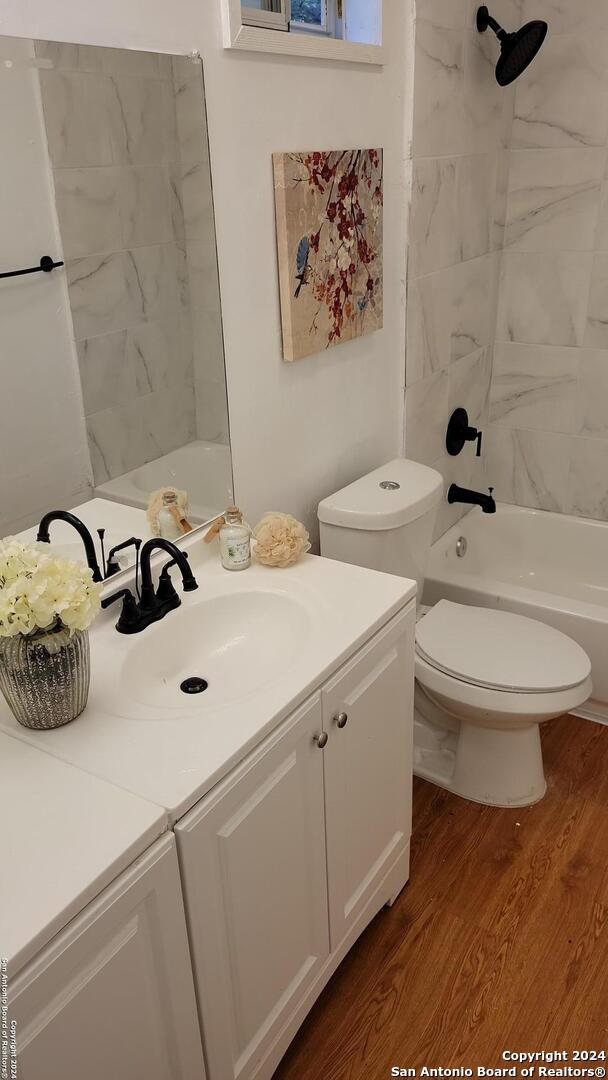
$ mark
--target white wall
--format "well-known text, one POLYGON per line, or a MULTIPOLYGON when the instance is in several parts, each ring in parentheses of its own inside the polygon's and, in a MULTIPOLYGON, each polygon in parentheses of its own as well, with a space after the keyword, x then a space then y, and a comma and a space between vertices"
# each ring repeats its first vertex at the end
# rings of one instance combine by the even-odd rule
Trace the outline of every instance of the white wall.
MULTIPOLYGON (((63 273, 2 280, 0 284, 0 393, 2 404, 0 419, 0 536, 32 525, 50 507, 68 508, 88 498, 92 489, 78 369, 72 339, 70 314, 63 273)), ((32 65, 33 50, 31 41, 0 41, 0 131, 2 135, 2 169, 0 184, 1 271, 36 265, 43 254, 62 259, 42 115, 38 72, 32 65)))
POLYGON ((73 0, 4 0, 0 33, 183 53, 199 49, 204 59, 222 290, 227 372, 236 495, 252 521, 267 509, 289 509, 314 529, 316 503, 324 495, 399 452, 404 374, 405 225, 407 202, 406 160, 409 154, 412 47, 410 2, 384 0, 384 37, 388 47, 388 63, 381 68, 232 52, 222 49, 219 0, 108 0, 101 6, 73 0), (385 153, 385 325, 383 331, 289 366, 282 361, 274 225, 271 151, 382 145, 385 153))

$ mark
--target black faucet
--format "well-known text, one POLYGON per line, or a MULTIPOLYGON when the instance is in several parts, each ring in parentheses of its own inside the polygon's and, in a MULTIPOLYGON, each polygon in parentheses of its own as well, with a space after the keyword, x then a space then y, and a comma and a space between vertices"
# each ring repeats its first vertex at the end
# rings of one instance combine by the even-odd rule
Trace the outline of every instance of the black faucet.
POLYGON ((447 499, 450 504, 457 502, 473 505, 479 505, 484 513, 496 513, 496 504, 492 495, 493 487, 489 487, 489 494, 485 494, 470 489, 464 488, 452 483, 448 491, 447 499))
POLYGON ((140 558, 141 576, 141 593, 139 603, 129 589, 123 589, 102 600, 101 605, 104 610, 119 599, 123 599, 123 607, 116 628, 119 632, 127 634, 139 633, 152 623, 161 620, 170 611, 180 606, 181 601, 173 586, 169 574, 170 568, 177 564, 182 576, 183 590, 187 592, 196 590, 198 585, 189 566, 187 554, 170 541, 163 538, 152 538, 143 545, 140 558), (171 560, 162 568, 156 591, 152 583, 151 557, 155 549, 162 549, 172 556, 171 560))
POLYGON ((61 520, 72 526, 79 534, 83 543, 86 555, 87 563, 93 574, 93 581, 102 583, 103 577, 97 559, 93 538, 84 523, 76 516, 68 511, 54 510, 44 515, 40 522, 37 537, 38 542, 50 543, 49 526, 54 520, 61 520))
POLYGON ((154 610, 158 602, 152 583, 151 564, 151 556, 157 548, 165 551, 172 556, 171 562, 164 568, 161 579, 171 565, 176 564, 181 573, 184 592, 197 590, 198 585, 189 565, 187 554, 176 547, 174 543, 161 537, 154 537, 146 542, 141 549, 140 561, 141 575, 141 590, 140 607, 141 611, 154 610))

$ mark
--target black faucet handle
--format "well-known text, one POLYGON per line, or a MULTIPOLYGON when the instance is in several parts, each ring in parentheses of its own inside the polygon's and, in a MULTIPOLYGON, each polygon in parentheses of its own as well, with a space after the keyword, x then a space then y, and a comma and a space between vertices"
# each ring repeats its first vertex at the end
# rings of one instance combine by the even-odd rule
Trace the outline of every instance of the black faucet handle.
POLYGON ((135 547, 136 557, 136 561, 142 542, 140 538, 132 537, 127 540, 113 547, 110 551, 108 555, 105 577, 108 578, 119 572, 121 568, 120 564, 115 557, 118 553, 131 546, 135 547))
POLYGON ((141 615, 137 602, 130 589, 126 588, 116 592, 101 600, 101 607, 105 610, 119 600, 123 601, 121 613, 115 627, 119 632, 128 634, 136 632, 140 629, 141 615))
POLYGON ((104 610, 108 609, 111 605, 120 599, 127 600, 127 596, 135 599, 129 589, 125 588, 105 597, 101 601, 101 608, 104 610))
POLYGON ((156 591, 156 599, 162 603, 179 601, 178 595, 175 589, 169 571, 176 565, 176 560, 172 559, 164 565, 160 574, 158 584, 156 591))
POLYGON ((445 445, 448 453, 454 457, 462 451, 466 442, 477 442, 476 457, 481 456, 482 431, 469 424, 468 412, 463 407, 458 407, 453 412, 448 423, 445 445))

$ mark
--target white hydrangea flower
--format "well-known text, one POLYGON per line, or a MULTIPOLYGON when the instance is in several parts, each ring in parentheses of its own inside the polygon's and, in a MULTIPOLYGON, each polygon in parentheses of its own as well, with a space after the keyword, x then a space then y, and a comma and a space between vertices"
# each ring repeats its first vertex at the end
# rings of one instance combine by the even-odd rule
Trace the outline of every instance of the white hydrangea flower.
POLYGON ((100 610, 102 584, 93 582, 91 570, 84 565, 54 554, 47 545, 41 543, 25 544, 13 536, 0 541, 0 637, 10 637, 52 627, 58 623, 70 631, 87 629, 100 610))

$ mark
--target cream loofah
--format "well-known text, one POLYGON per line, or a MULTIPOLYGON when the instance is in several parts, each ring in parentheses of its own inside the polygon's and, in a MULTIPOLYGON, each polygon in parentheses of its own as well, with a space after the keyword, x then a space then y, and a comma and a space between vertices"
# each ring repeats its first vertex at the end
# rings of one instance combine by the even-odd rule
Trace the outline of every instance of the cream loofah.
POLYGON ((253 550, 254 557, 259 563, 270 566, 287 567, 293 564, 310 549, 309 535, 305 527, 291 515, 277 512, 267 512, 253 529, 253 536, 257 542, 253 550))

